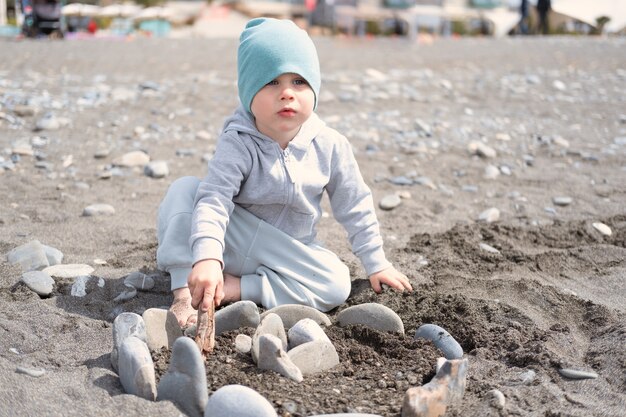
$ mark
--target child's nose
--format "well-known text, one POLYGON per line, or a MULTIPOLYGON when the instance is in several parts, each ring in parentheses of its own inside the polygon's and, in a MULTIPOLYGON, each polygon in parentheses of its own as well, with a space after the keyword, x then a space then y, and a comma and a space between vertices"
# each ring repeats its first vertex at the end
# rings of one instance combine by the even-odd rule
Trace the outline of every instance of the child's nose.
POLYGON ((294 92, 292 88, 290 87, 286 87, 282 89, 281 94, 281 99, 292 99, 294 96, 294 92))

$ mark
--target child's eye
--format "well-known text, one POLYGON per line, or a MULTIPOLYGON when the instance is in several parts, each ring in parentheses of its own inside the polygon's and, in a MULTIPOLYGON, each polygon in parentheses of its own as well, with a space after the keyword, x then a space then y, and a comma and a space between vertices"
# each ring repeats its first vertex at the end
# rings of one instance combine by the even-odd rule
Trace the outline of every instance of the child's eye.
POLYGON ((273 80, 267 83, 267 85, 277 85, 278 83, 279 82, 275 79, 276 80, 273 80))
POLYGON ((294 82, 295 85, 307 85, 307 84, 306 80, 302 79, 295 79, 294 82))

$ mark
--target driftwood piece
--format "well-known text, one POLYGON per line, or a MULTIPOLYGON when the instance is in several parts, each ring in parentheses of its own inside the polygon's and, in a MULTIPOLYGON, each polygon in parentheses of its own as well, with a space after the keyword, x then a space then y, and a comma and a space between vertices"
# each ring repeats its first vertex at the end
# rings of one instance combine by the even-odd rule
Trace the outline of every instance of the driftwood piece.
POLYGON ((208 310, 204 312, 200 309, 198 309, 198 314, 196 336, 195 340, 201 353, 205 357, 213 351, 215 344, 215 308, 212 302, 208 310))

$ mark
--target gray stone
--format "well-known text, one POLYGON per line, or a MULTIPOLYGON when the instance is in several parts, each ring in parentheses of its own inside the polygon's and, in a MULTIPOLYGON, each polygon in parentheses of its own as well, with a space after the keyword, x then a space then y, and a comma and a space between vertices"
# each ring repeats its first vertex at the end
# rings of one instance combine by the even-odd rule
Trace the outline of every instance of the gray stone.
POLYGON ((381 304, 375 303, 366 303, 346 308, 337 315, 337 320, 341 326, 352 325, 363 325, 380 331, 393 332, 404 334, 404 326, 399 316, 391 309, 381 304))
POLYGON ((497 249, 485 243, 480 243, 479 246, 480 249, 490 253, 499 254, 500 254, 500 251, 497 249))
POLYGON ((141 151, 132 151, 114 159, 112 163, 116 166, 123 167, 142 167, 146 165, 150 162, 150 158, 145 152, 141 151))
POLYGON ((70 294, 77 297, 83 297, 98 287, 102 288, 105 284, 104 279, 87 275, 83 275, 75 278, 75 280, 71 287, 70 294))
POLYGON ((282 340, 271 334, 262 334, 258 339, 258 347, 259 351, 257 364, 260 369, 270 370, 278 373, 297 382, 301 382, 303 379, 302 373, 298 367, 293 363, 288 355, 284 350, 282 340))
POLYGON ((156 383, 154 365, 150 353, 146 344, 138 338, 133 336, 128 336, 122 343, 119 350, 119 377, 126 393, 135 395, 154 402, 156 396, 156 383))
POLYGON ((482 142, 474 141, 467 146, 470 152, 484 158, 494 158, 498 155, 495 150, 482 142))
POLYGON ((43 271, 52 277, 61 278, 75 278, 81 276, 87 276, 94 272, 94 268, 89 265, 83 264, 60 264, 47 267, 43 271))
MULTIPOLYGON (((173 347, 170 365, 167 372, 161 379, 158 386, 158 401, 169 400, 191 417, 198 417, 202 416, 207 405, 208 396, 207 389, 206 371, 203 358, 195 342, 191 338, 183 337, 176 340, 173 347)), ((213 415, 226 415, 217 413, 213 415)))
POLYGON ((301 344, 289 351, 288 355, 290 359, 300 370, 304 376, 324 371, 332 368, 339 364, 339 357, 335 348, 329 340, 323 340, 319 339, 313 341, 301 344))
POLYGON ((271 403, 260 394, 254 390, 248 387, 240 385, 227 385, 217 390, 209 399, 203 417, 276 417, 277 415, 271 403))
POLYGON ((61 123, 55 115, 51 113, 48 113, 40 119, 36 121, 35 130, 57 130, 61 127, 61 123))
POLYGON ((492 389, 486 393, 486 397, 488 401, 490 406, 499 410, 505 409, 506 400, 504 394, 500 391, 496 389, 492 389))
POLYGON ((565 378, 578 380, 585 379, 594 379, 598 378, 598 374, 594 372, 588 371, 579 370, 568 368, 562 368, 558 370, 561 375, 565 378))
POLYGON ((108 204, 98 203, 100 204, 93 204, 86 207, 83 210, 82 216, 89 217, 105 215, 112 215, 116 213, 114 207, 108 204))
POLYGON ((595 222, 591 224, 593 225, 592 226, 603 235, 607 236, 611 236, 612 235, 612 231, 610 227, 603 223, 599 222, 595 222))
POLYGON ((446 330, 439 326, 432 324, 424 324, 417 329, 414 338, 415 339, 423 338, 432 341, 435 345, 444 355, 446 359, 458 359, 462 358, 463 354, 462 348, 459 344, 446 330))
POLYGON ((50 265, 45 251, 45 246, 41 244, 38 240, 34 240, 13 249, 7 253, 7 261, 12 264, 19 264, 24 272, 43 269, 50 265))
POLYGON ((398 177, 394 177, 389 180, 392 184, 396 185, 400 185, 407 186, 411 185, 415 182, 411 179, 404 176, 396 176, 398 177))
POLYGON ((126 286, 126 289, 120 293, 117 297, 115 297, 113 301, 116 302, 122 302, 127 301, 133 298, 137 295, 137 289, 134 287, 130 286, 126 286))
POLYGON ((119 349, 126 338, 133 336, 146 343, 146 331, 144 322, 141 316, 137 314, 129 312, 125 312, 118 315, 114 320, 112 330, 113 344, 113 348, 110 356, 112 365, 114 370, 118 371, 118 365, 119 349))
POLYGON ((31 271, 23 273, 21 281, 29 287, 34 292, 41 296, 49 296, 52 292, 55 281, 47 274, 41 271, 31 271))
POLYGON ((256 327, 259 325, 260 319, 259 311, 257 305, 251 301, 239 301, 219 310, 215 312, 215 332, 216 336, 224 332, 241 328, 242 327, 256 327))
POLYGON ((153 278, 139 271, 135 271, 130 274, 125 278, 124 283, 127 286, 131 286, 139 290, 145 290, 143 291, 149 290, 153 288, 155 284, 155 282, 153 278))
POLYGON ((495 179, 500 175, 500 171, 499 168, 493 165, 487 165, 485 168, 483 177, 486 179, 495 179))
POLYGON ((157 350, 163 347, 171 348, 176 340, 183 336, 182 330, 174 314, 169 310, 157 308, 151 308, 144 311, 142 315, 146 328, 146 333, 147 337, 146 342, 150 350, 157 350))
POLYGON ((331 326, 331 321, 327 315, 312 307, 294 304, 287 304, 275 307, 267 311, 261 315, 261 320, 268 314, 272 313, 277 315, 282 319, 284 327, 290 328, 299 321, 306 318, 312 319, 317 323, 324 326, 331 326))
POLYGON ((302 344, 318 340, 326 341, 331 344, 330 340, 322 328, 314 320, 306 318, 300 321, 290 328, 288 332, 288 339, 289 349, 292 349, 302 344))
POLYGON ((16 372, 20 374, 24 374, 35 378, 38 378, 42 376, 46 373, 45 369, 41 368, 30 368, 21 366, 17 366, 19 367, 16 367, 16 372))
POLYGON ((249 336, 244 334, 240 334, 236 336, 235 341, 235 348, 239 353, 246 354, 250 353, 250 352, 252 348, 252 338, 249 336))
POLYGON ((265 316, 257 328, 252 338, 252 357, 256 364, 258 362, 259 348, 259 337, 265 334, 270 334, 279 338, 282 343, 282 348, 286 350, 288 345, 287 342, 287 337, 282 320, 278 315, 272 313, 265 316))
POLYGON ((490 223, 493 222, 498 221, 500 217, 500 211, 496 208, 492 207, 484 211, 479 215, 478 220, 479 221, 490 223))
POLYGON ((154 178, 163 178, 169 175, 169 170, 168 165, 166 161, 154 161, 147 164, 144 168, 144 175, 154 178))
POLYGON ((571 197, 563 196, 558 196, 552 198, 553 203, 558 206, 568 206, 572 204, 573 200, 571 197))
POLYGON ((55 248, 45 245, 44 246, 43 244, 46 255, 48 262, 50 266, 55 265, 61 264, 64 257, 63 253, 59 250, 55 248))
POLYGON ((391 194, 382 198, 379 203, 379 207, 384 210, 391 210, 395 208, 401 204, 402 202, 401 198, 396 194, 391 194))

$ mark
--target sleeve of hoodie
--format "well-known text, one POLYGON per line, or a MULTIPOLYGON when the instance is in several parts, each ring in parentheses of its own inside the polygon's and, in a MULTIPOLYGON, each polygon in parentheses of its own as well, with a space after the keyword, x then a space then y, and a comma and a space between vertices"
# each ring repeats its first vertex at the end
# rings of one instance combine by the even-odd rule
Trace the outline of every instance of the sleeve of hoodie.
POLYGON ((333 149, 331 175, 327 188, 334 217, 341 223, 348 233, 348 237, 353 252, 360 260, 368 276, 389 267, 391 263, 387 260, 383 248, 383 242, 380 232, 371 192, 362 177, 350 144, 345 137, 339 135, 340 139, 333 149))
POLYGON ((192 250, 194 264, 205 259, 217 259, 223 264, 224 238, 229 219, 234 207, 233 199, 239 192, 241 186, 249 171, 252 158, 250 152, 236 133, 229 132, 222 135, 218 142, 214 156, 209 163, 207 175, 199 185, 195 200, 189 244, 192 250))

